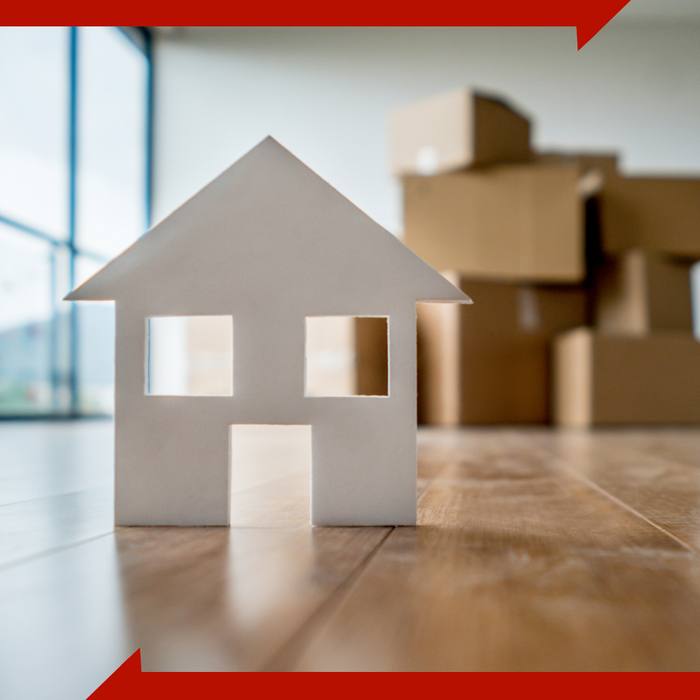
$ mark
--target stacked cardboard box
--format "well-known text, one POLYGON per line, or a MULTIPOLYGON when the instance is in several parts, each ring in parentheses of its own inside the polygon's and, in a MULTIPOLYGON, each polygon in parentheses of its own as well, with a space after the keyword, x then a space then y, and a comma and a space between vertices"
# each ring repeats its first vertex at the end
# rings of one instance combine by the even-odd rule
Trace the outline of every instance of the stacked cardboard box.
POLYGON ((404 177, 404 242, 437 270, 455 268, 465 275, 510 281, 577 283, 585 279, 585 226, 586 196, 581 189, 582 172, 578 164, 558 165, 508 165, 430 177, 408 176, 404 177))
POLYGON ((590 164, 556 156, 546 161, 531 151, 529 119, 501 99, 462 89, 398 110, 392 117, 392 169, 402 180, 404 192, 404 242, 436 269, 453 271, 445 274, 475 300, 475 306, 419 305, 419 417, 423 422, 442 425, 465 423, 544 423, 550 417, 550 338, 556 333, 589 322, 588 295, 585 285, 587 265, 587 230, 594 222, 589 203, 600 182, 590 164))
POLYGON ((402 177, 404 190, 404 242, 437 270, 454 269, 466 275, 500 280, 563 283, 580 283, 586 275, 586 200, 593 194, 600 178, 590 177, 591 164, 564 158, 541 159, 531 152, 529 120, 500 99, 459 89, 399 110, 392 115, 391 157, 393 172, 402 177))
MULTIPOLYGON (((530 121, 503 100, 460 89, 404 108, 392 115, 392 170, 402 178, 404 197, 404 242, 436 269, 453 270, 449 275, 476 303, 468 309, 419 305, 419 415, 425 422, 445 425, 463 423, 557 422, 583 424, 652 420, 654 397, 664 406, 658 383, 639 375, 640 391, 629 395, 629 411, 619 399, 599 399, 601 384, 612 392, 615 373, 603 372, 602 358, 618 353, 649 353, 649 362, 662 367, 700 351, 691 334, 689 264, 700 257, 700 180, 676 178, 625 178, 619 173, 615 154, 535 154, 529 143, 530 121), (590 325, 596 328, 568 334, 564 331, 590 325), (650 400, 646 415, 641 407, 644 395, 650 400), (572 410, 577 402, 589 408, 572 410)), ((658 421, 696 420, 693 410, 671 412, 658 409, 658 421)), ((640 372, 641 363, 630 363, 630 372, 640 372)), ((692 361, 684 361, 683 370, 694 371, 692 361)), ((626 386, 621 372, 617 388, 626 386)))
POLYGON ((449 304, 418 304, 420 421, 435 425, 506 423, 548 423, 550 412, 549 379, 550 341, 554 333, 589 322, 588 296, 581 286, 551 286, 481 281, 452 272, 444 275, 475 299, 475 305, 468 307, 449 304))
POLYGON ((554 420, 560 425, 581 427, 593 425, 642 423, 691 423, 700 421, 700 345, 693 336, 690 281, 691 262, 638 248, 631 248, 610 259, 598 269, 595 290, 595 327, 576 329, 558 336, 553 343, 554 420))
POLYGON ((645 337, 605 334, 590 328, 580 328, 558 336, 554 346, 555 363, 554 398, 556 423, 572 427, 587 427, 594 425, 672 423, 679 424, 700 422, 700 345, 691 334, 680 332, 658 332, 645 337))
POLYGON ((692 328, 690 277, 691 261, 674 258, 638 248, 632 248, 606 261, 598 267, 595 282, 596 303, 595 324, 599 331, 610 334, 634 335, 642 337, 658 330, 691 332, 692 328))
MULTIPOLYGON (((621 176, 614 161, 597 160, 596 165, 604 176, 597 196, 599 219, 599 246, 602 257, 592 270, 593 328, 581 328, 558 336, 553 343, 552 390, 553 420, 561 426, 584 426, 613 424, 692 423, 700 421, 700 346, 693 336, 690 272, 693 262, 700 258, 700 180, 691 178, 646 178, 621 176)), ((546 160, 560 160, 563 156, 549 155, 546 160)))
POLYGON ((528 119, 514 110, 504 100, 473 91, 459 89, 406 106, 394 112, 390 118, 391 171, 397 176, 412 175, 430 175, 464 169, 472 166, 531 161, 533 157, 530 145, 530 124, 528 119))

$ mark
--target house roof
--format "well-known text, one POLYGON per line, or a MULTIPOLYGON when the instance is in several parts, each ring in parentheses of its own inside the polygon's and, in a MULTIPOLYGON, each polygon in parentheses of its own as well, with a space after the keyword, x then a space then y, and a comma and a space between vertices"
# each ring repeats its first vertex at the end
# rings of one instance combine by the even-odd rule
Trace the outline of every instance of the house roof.
POLYGON ((269 136, 65 298, 69 300, 117 300, 136 296, 157 299, 164 296, 238 296, 245 294, 271 300, 305 293, 308 301, 317 300, 331 290, 330 296, 365 302, 384 295, 410 297, 416 300, 470 302, 469 298, 413 253, 401 241, 377 224, 273 139, 269 136))

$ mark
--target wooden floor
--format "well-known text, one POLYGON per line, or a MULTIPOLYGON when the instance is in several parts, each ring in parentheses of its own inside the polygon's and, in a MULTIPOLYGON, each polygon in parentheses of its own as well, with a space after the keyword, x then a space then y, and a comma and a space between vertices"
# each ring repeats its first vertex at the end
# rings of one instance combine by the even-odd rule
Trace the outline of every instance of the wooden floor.
POLYGON ((98 421, 73 423, 0 423, 0 698, 84 698, 139 646, 145 670, 700 670, 700 429, 612 430, 589 433, 534 429, 421 430, 419 436, 419 526, 415 528, 309 528, 308 521, 309 476, 302 465, 276 464, 276 449, 270 449, 265 467, 241 476, 233 496, 234 528, 113 528, 111 423, 98 421))

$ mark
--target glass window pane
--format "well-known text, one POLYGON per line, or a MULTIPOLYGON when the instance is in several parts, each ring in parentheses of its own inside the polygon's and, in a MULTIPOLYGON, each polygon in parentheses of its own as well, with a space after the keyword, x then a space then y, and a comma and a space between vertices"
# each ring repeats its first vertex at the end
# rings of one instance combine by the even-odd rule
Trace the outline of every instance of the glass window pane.
POLYGON ((0 215, 61 238, 66 238, 68 229, 68 143, 69 66, 68 55, 69 32, 67 28, 45 27, 0 27, 0 163, 0 215))
MULTIPOLYGON (((78 403, 80 412, 90 414, 113 414, 114 398, 115 311, 113 302, 80 302, 76 304, 77 310, 78 342, 77 359, 78 393, 78 403)), ((76 287, 97 272, 103 265, 83 256, 77 256, 76 261, 76 287)))
POLYGON ((116 28, 88 27, 79 29, 78 38, 78 139, 77 246, 110 258, 123 250, 145 231, 145 194, 147 87, 147 62, 143 54, 116 28))
POLYGON ((53 406, 53 348, 55 341, 55 299, 53 287, 53 275, 54 247, 50 244, 0 224, 0 414, 8 415, 52 412, 53 406))
POLYGON ((57 246, 54 255, 54 297, 56 305, 56 315, 54 319, 53 366, 54 400, 54 412, 68 412, 71 408, 71 328, 71 313, 72 303, 63 301, 63 297, 71 291, 70 282, 70 250, 65 246, 57 246))

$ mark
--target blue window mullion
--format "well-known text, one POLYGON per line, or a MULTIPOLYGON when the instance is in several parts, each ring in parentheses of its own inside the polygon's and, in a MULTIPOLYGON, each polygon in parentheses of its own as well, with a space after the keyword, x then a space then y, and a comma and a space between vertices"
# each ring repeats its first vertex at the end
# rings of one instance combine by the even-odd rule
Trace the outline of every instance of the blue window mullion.
MULTIPOLYGON (((78 119, 77 115, 78 95, 78 27, 70 27, 69 70, 69 229, 69 281, 70 289, 75 289, 76 255, 76 246, 77 156, 78 152, 77 133, 78 119)), ((71 411, 72 415, 78 415, 80 411, 78 365, 79 359, 78 353, 79 323, 77 305, 72 302, 70 313, 70 343, 69 386, 71 411)))
POLYGON ((147 86, 146 114, 145 173, 145 201, 146 229, 150 228, 152 220, 152 212, 153 166, 153 127, 154 113, 153 74, 154 70, 153 61, 153 39, 151 31, 147 28, 143 28, 144 44, 144 52, 147 63, 147 86))

